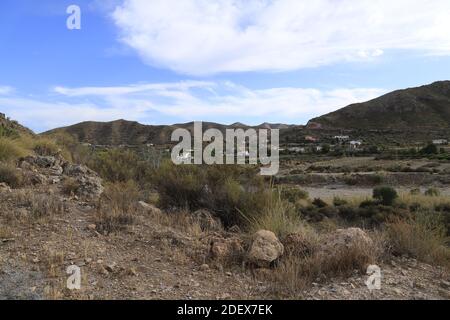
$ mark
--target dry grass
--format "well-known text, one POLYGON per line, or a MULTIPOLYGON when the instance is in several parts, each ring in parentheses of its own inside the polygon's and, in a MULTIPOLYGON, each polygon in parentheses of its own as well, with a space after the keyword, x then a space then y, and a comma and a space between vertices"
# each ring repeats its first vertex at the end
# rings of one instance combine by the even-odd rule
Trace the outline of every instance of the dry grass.
POLYGON ((433 209, 437 206, 444 204, 450 204, 450 200, 448 196, 436 196, 432 197, 421 194, 418 194, 412 195, 408 193, 400 193, 398 201, 401 203, 405 204, 409 206, 416 204, 420 204, 421 207, 425 209, 433 209))
POLYGON ((70 196, 76 195, 80 187, 80 183, 74 178, 68 177, 63 182, 62 186, 62 190, 63 194, 70 196))
POLYGON ((95 222, 98 231, 107 234, 113 232, 122 230, 133 223, 137 212, 138 212, 139 208, 137 203, 139 199, 139 190, 137 186, 133 181, 123 183, 121 182, 109 184, 99 201, 95 218, 95 222))
POLYGON ((36 195, 32 193, 28 201, 30 209, 30 217, 35 220, 38 219, 42 219, 51 218, 57 215, 61 215, 65 213, 67 208, 65 203, 57 196, 53 195, 41 194, 36 195))
POLYGON ((15 166, 11 164, 1 163, 0 164, 0 183, 5 183, 11 187, 14 188, 18 188, 22 186, 24 181, 24 178, 20 171, 17 170, 15 166))
POLYGON ((446 228, 436 219, 438 218, 423 214, 419 214, 415 219, 402 220, 398 220, 387 225, 387 235, 391 246, 393 254, 399 254, 411 256, 425 262, 432 264, 438 264, 443 266, 450 267, 450 249, 448 246, 450 240, 446 233, 446 228))
POLYGON ((295 210, 295 206, 291 203, 285 200, 282 200, 279 192, 272 192, 270 195, 266 206, 261 214, 254 217, 252 216, 247 216, 243 213, 241 213, 247 221, 249 225, 249 232, 254 233, 260 230, 268 230, 274 232, 277 236, 282 238, 291 233, 303 232, 306 227, 305 223, 301 220, 295 210))
POLYGON ((345 277, 349 276, 356 270, 361 273, 365 273, 367 266, 374 263, 378 263, 383 256, 384 252, 384 240, 377 234, 372 236, 373 244, 366 244, 359 242, 347 248, 339 249, 331 253, 320 248, 321 240, 314 237, 310 239, 311 243, 315 243, 315 251, 301 255, 289 252, 281 260, 277 268, 271 275, 272 284, 271 291, 276 295, 295 297, 301 295, 301 292, 309 288, 312 282, 319 282, 327 280, 332 277, 345 277))

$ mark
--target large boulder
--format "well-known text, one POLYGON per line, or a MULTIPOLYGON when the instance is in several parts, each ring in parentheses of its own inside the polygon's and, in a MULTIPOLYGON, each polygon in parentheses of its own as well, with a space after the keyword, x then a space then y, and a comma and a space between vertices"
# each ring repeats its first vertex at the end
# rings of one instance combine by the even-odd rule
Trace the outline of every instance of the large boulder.
POLYGON ((349 228, 347 229, 339 229, 324 238, 321 245, 320 251, 328 255, 332 255, 343 250, 346 250, 358 247, 364 247, 368 248, 373 246, 373 242, 371 238, 362 229, 358 228, 349 228))
POLYGON ((265 230, 259 230, 255 235, 247 257, 247 261, 259 267, 269 267, 271 264, 282 256, 284 252, 284 246, 279 240, 273 232, 265 230))

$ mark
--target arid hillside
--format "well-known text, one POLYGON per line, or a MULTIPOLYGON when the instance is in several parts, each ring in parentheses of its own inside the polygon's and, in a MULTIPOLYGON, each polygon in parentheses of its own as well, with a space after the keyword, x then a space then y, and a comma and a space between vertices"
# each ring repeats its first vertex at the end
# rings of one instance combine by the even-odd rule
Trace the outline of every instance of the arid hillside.
POLYGON ((442 81, 420 87, 396 91, 385 95, 376 99, 363 103, 355 104, 326 115, 311 120, 307 126, 311 127, 318 124, 324 128, 378 130, 404 130, 408 131, 421 130, 448 130, 450 126, 450 81, 442 81))

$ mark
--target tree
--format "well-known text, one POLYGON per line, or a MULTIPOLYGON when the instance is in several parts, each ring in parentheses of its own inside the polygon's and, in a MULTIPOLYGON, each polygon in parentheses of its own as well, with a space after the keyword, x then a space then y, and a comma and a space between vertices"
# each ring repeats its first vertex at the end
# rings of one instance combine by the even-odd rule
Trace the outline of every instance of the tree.
POLYGON ((439 153, 438 147, 432 143, 430 143, 425 147, 421 149, 421 153, 424 154, 428 155, 437 154, 439 153))
POLYGON ((383 187, 378 187, 373 190, 373 198, 379 200, 384 205, 388 206, 392 206, 398 197, 397 191, 394 188, 385 186, 383 187))

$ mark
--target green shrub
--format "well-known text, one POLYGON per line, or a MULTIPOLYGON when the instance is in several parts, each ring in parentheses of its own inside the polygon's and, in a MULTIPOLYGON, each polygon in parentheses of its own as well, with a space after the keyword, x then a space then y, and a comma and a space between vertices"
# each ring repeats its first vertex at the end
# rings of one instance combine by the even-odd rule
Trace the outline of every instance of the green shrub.
POLYGON ((337 207, 347 205, 348 203, 348 201, 344 199, 338 197, 334 197, 333 200, 333 205, 337 207))
POLYGON ((282 199, 284 199, 292 203, 296 203, 299 200, 304 200, 308 199, 309 195, 308 192, 296 187, 282 187, 281 190, 281 195, 282 199))
POLYGON ((439 190, 435 188, 429 188, 429 189, 425 191, 425 195, 431 197, 437 197, 441 195, 439 194, 441 194, 439 190))
POLYGON ((261 176, 257 175, 255 169, 241 166, 209 166, 183 165, 177 166, 169 161, 162 164, 155 174, 154 179, 155 186, 160 194, 160 204, 167 208, 183 208, 194 210, 204 208, 209 210, 219 217, 226 228, 233 225, 248 224, 248 220, 244 216, 252 218, 256 216, 261 215, 269 199, 271 189, 261 176))
POLYGON ((5 183, 11 187, 13 188, 17 188, 22 186, 24 181, 23 175, 18 171, 14 165, 7 164, 3 163, 0 163, 0 181, 1 183, 5 183))
POLYGON ((435 145, 431 143, 426 146, 427 147, 422 148, 420 152, 423 154, 430 155, 438 154, 439 152, 438 147, 435 145))
POLYGON ((397 191, 393 188, 391 187, 385 186, 383 187, 379 187, 374 189, 373 192, 373 198, 378 200, 384 205, 388 206, 392 206, 398 197, 397 191))
POLYGON ((115 149, 111 149, 106 151, 102 151, 94 155, 92 159, 88 162, 88 166, 99 174, 102 178, 111 182, 126 182, 130 180, 138 180, 141 166, 139 157, 134 152, 127 150, 115 149))
POLYGON ((317 198, 313 200, 312 204, 317 207, 320 208, 324 208, 328 206, 328 204, 326 202, 319 198, 317 198))
POLYGON ((50 139, 44 138, 39 138, 41 139, 36 139, 34 142, 33 150, 37 155, 44 156, 53 156, 57 154, 61 151, 60 147, 56 144, 56 142, 50 139))

